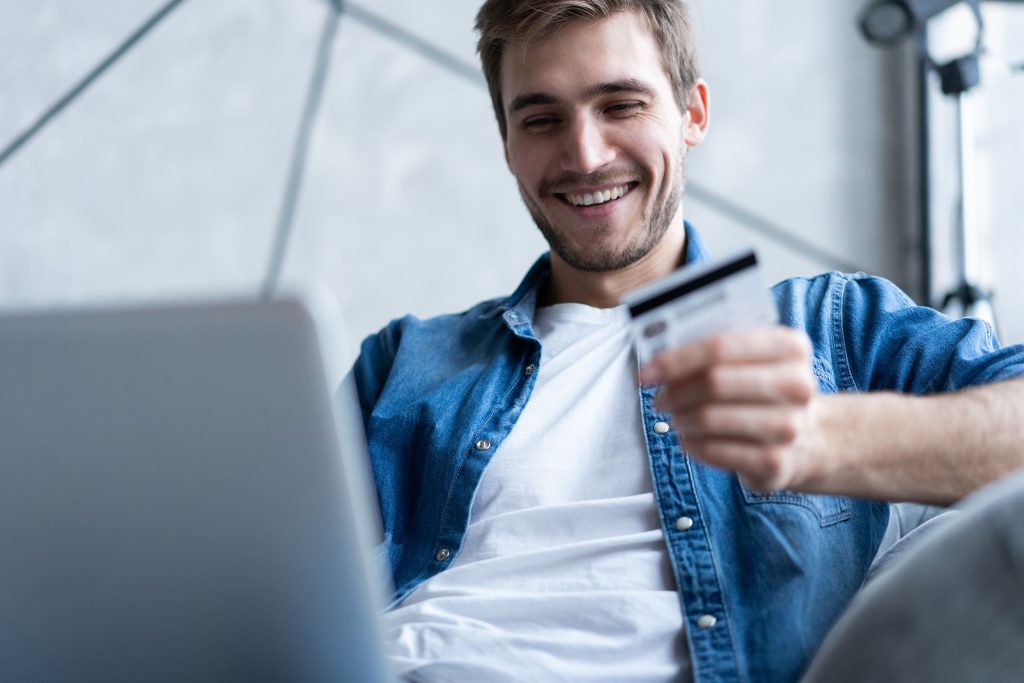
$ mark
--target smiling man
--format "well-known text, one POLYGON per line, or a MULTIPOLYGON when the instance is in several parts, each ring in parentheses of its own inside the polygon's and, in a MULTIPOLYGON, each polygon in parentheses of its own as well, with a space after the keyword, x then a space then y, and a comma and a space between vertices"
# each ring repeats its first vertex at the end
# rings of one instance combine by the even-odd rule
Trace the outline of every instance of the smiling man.
POLYGON ((623 293, 679 266, 685 240, 681 205, 686 150, 702 142, 708 119, 707 87, 693 78, 692 95, 684 108, 664 66, 660 47, 641 15, 624 11, 599 22, 573 22, 560 30, 557 40, 530 40, 511 45, 509 52, 496 66, 499 73, 497 102, 507 103, 508 113, 500 112, 507 160, 530 214, 552 248, 552 281, 546 295, 550 302, 573 301, 604 307, 617 305, 623 293))
POLYGON ((981 321, 953 321, 913 303, 884 279, 834 273, 783 282, 772 289, 783 325, 720 335, 663 354, 638 369, 621 295, 707 256, 695 229, 682 218, 686 153, 704 139, 709 123, 709 87, 698 77, 688 14, 679 0, 488 0, 478 14, 479 47, 510 170, 537 226, 551 245, 512 295, 426 322, 407 316, 365 341, 355 368, 385 531, 380 557, 390 570, 396 591, 383 623, 393 659, 408 679, 447 681, 741 681, 789 681, 799 676, 831 625, 862 583, 887 527, 890 498, 946 503, 1024 464, 1024 348, 1001 348, 981 321))

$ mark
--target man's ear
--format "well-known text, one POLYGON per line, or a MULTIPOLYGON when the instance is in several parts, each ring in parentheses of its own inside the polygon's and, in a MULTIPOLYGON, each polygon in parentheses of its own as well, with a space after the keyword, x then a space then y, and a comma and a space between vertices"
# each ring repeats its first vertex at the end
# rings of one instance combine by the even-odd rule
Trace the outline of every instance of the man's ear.
POLYGON ((707 83, 700 78, 691 89, 684 114, 684 124, 683 137, 685 144, 689 147, 694 147, 700 144, 706 136, 709 124, 709 93, 707 83))

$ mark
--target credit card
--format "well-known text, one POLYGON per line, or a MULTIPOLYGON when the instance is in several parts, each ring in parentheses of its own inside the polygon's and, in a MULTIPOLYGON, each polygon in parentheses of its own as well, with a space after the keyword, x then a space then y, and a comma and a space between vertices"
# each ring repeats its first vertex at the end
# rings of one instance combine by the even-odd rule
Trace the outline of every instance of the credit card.
POLYGON ((642 366, 663 350, 683 346, 717 333, 778 323, 778 312, 772 296, 763 284, 755 252, 748 250, 727 259, 685 266, 660 280, 628 293, 621 301, 629 307, 638 356, 642 366))

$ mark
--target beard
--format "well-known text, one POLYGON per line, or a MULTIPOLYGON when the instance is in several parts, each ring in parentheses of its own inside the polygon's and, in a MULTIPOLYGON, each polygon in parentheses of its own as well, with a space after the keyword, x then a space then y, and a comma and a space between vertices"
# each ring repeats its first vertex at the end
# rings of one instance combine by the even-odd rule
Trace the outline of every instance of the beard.
MULTIPOLYGON (((685 182, 685 156, 681 151, 672 177, 666 177, 658 188, 654 205, 641 214, 638 227, 627 244, 617 248, 603 245, 604 237, 612 231, 612 225, 603 222, 593 225, 593 238, 581 246, 574 245, 562 231, 550 221, 537 204, 528 195, 520 183, 519 191, 533 220, 554 253, 572 268, 582 271, 596 273, 621 270, 639 261, 654 249, 668 230, 678 212, 685 182)), ((617 182, 622 178, 622 173, 576 174, 563 176, 544 185, 542 191, 549 194, 562 187, 607 185, 617 182)), ((639 180, 639 185, 633 191, 649 185, 649 174, 641 169, 632 169, 627 176, 639 180)))

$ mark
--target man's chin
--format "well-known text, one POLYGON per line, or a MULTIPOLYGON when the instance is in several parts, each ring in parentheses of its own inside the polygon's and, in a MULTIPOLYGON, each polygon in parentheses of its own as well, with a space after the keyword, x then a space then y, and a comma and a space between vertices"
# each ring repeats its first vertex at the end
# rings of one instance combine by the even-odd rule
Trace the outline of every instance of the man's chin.
POLYGON ((651 249, 644 245, 630 245, 625 247, 597 249, 592 246, 588 248, 576 248, 548 239, 552 251, 559 259, 575 270, 590 273, 606 273, 625 269, 643 259, 651 249))
POLYGON ((565 216, 566 220, 558 222, 563 228, 557 228, 534 203, 527 201, 526 205, 535 223, 555 255, 566 264, 577 271, 592 273, 605 273, 625 269, 644 258, 653 249, 664 234, 666 226, 662 226, 653 234, 649 221, 642 215, 633 220, 625 223, 644 226, 643 233, 638 235, 618 221, 599 221, 583 222, 576 216, 565 216))

